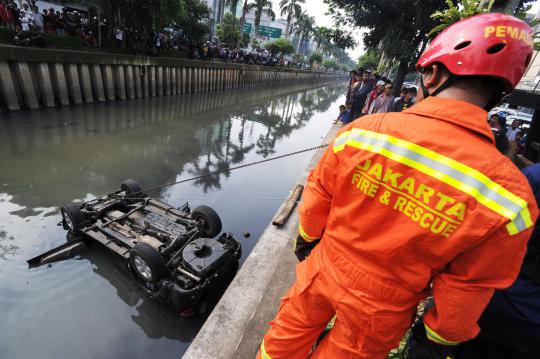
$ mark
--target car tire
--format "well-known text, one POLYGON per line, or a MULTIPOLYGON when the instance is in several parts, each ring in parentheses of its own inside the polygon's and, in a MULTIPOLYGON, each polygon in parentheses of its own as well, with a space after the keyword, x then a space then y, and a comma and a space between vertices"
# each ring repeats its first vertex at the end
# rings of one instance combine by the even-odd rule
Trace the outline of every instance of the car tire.
MULTIPOLYGON (((126 193, 125 198, 128 199, 139 198, 143 197, 142 189, 141 187, 135 180, 131 179, 127 179, 122 182, 120 187, 121 191, 125 192, 126 193)), ((133 200, 129 202, 136 202, 136 200, 133 200)))
POLYGON ((64 205, 61 208, 61 214, 63 219, 63 223, 65 227, 69 232, 74 234, 78 232, 82 228, 82 224, 86 221, 84 214, 80 208, 77 204, 72 202, 64 205))
POLYGON ((150 283, 155 283, 167 276, 168 272, 164 258, 158 253, 156 249, 145 243, 138 243, 131 249, 130 253, 129 262, 135 275, 142 281, 150 283))
POLYGON ((200 230, 204 237, 209 238, 213 238, 221 233, 222 227, 222 223, 220 218, 218 214, 211 208, 207 206, 203 205, 194 209, 191 214, 191 218, 203 222, 203 224, 200 229, 200 230))

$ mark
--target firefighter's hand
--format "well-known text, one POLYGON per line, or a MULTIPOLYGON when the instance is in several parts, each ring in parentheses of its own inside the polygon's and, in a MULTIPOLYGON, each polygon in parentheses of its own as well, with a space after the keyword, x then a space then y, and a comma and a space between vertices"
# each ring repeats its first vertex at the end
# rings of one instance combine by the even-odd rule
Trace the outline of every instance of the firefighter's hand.
POLYGON ((419 321, 413 328, 411 337, 409 340, 408 347, 409 359, 454 359, 454 352, 455 346, 449 346, 436 343, 431 341, 427 338, 423 321, 419 321))
POLYGON ((303 261, 311 252, 314 247, 320 242, 320 239, 316 240, 312 242, 308 242, 306 241, 299 235, 296 239, 295 243, 294 252, 297 257, 299 261, 303 261))

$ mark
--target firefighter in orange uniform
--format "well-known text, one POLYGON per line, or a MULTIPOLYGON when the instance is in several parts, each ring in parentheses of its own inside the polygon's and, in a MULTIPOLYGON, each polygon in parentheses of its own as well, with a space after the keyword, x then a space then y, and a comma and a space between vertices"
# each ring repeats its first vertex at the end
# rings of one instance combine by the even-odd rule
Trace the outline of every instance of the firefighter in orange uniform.
POLYGON ((452 347, 475 337, 479 331, 477 321, 495 290, 508 287, 517 275, 538 210, 527 181, 517 168, 496 149, 492 133, 487 123, 487 110, 516 86, 531 61, 532 51, 532 31, 527 24, 513 17, 501 14, 482 14, 454 24, 433 40, 417 64, 421 77, 422 88, 416 105, 401 113, 388 113, 362 117, 342 129, 309 177, 300 211, 300 235, 296 248, 314 247, 307 259, 298 265, 296 282, 283 299, 278 312, 263 340, 257 357, 267 359, 324 358, 384 358, 391 349, 396 347, 413 319, 418 301, 432 291, 434 304, 425 317, 426 347, 410 354, 417 358, 452 358, 452 347), (312 346, 335 313, 337 318, 334 327, 312 353, 312 346))

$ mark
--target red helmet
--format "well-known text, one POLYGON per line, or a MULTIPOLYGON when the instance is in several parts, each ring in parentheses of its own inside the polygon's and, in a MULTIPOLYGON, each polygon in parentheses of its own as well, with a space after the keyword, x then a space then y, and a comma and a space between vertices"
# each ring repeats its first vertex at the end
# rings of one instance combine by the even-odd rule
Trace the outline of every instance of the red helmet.
POLYGON ((506 89, 509 93, 518 83, 529 65, 533 51, 533 32, 529 25, 514 17, 498 13, 487 13, 465 19, 449 27, 435 38, 429 45, 417 63, 416 68, 420 70, 435 63, 441 63, 453 74, 459 76, 486 76, 493 77, 503 80, 506 89))

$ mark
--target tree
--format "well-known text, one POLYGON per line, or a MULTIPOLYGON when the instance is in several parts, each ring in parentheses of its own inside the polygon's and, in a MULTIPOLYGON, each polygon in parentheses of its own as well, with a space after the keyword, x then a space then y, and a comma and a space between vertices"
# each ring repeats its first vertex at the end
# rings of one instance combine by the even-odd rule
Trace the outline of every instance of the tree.
POLYGON ((297 20, 293 28, 293 33, 297 36, 298 40, 297 47, 295 53, 298 53, 303 40, 310 38, 313 32, 315 22, 314 17, 310 16, 304 11, 297 20))
POLYGON ((272 9, 272 2, 268 0, 254 0, 254 3, 251 4, 250 8, 255 10, 255 35, 256 37, 259 33, 259 28, 261 19, 263 12, 267 12, 267 14, 271 17, 272 21, 275 20, 276 15, 272 9))
POLYGON ((324 27, 316 27, 313 32, 313 38, 316 45, 316 47, 315 52, 319 52, 320 48, 324 43, 324 47, 328 48, 328 44, 330 43, 330 35, 332 31, 331 29, 324 27))
MULTIPOLYGON (((249 2, 249 0, 244 0, 243 6, 242 9, 242 15, 240 21, 240 28, 243 34, 244 28, 246 15, 247 15, 251 8, 252 3, 249 2)), ((238 43, 237 46, 238 48, 238 43)))
POLYGON ((292 21, 299 18, 302 12, 301 5, 299 4, 304 4, 306 0, 281 0, 280 2, 281 16, 287 16, 287 23, 285 35, 286 39, 290 39, 292 21))
POLYGON ((186 16, 177 23, 182 29, 185 35, 190 39, 194 41, 202 41, 208 34, 210 29, 209 24, 209 17, 210 11, 206 4, 200 0, 182 0, 186 5, 186 16))
POLYGON ((439 33, 454 23, 466 18, 482 13, 486 13, 490 11, 493 5, 495 0, 488 1, 484 0, 472 1, 474 0, 463 0, 456 5, 450 0, 446 0, 446 2, 448 9, 441 11, 437 11, 431 15, 431 18, 441 22, 428 33, 428 37, 433 38, 439 33))
POLYGON ((200 0, 60 0, 61 3, 71 4, 78 3, 88 6, 91 11, 97 7, 101 10, 101 15, 110 25, 122 25, 134 28, 143 33, 148 33, 153 30, 160 29, 171 24, 175 24, 179 26, 187 37, 196 41, 205 37, 209 31, 209 10, 206 4, 200 0))
POLYGON ((314 53, 310 56, 309 61, 309 62, 312 67, 314 63, 322 63, 323 61, 323 56, 319 53, 314 53))
POLYGON ((270 42, 265 45, 265 48, 274 55, 278 53, 280 54, 280 57, 282 60, 285 54, 289 54, 294 52, 294 48, 290 40, 283 38, 279 38, 274 41, 270 42))
POLYGON ((335 70, 339 70, 340 69, 340 65, 338 65, 335 61, 331 60, 326 60, 328 61, 324 61, 322 65, 326 68, 335 70))
POLYGON ((239 21, 233 14, 228 13, 224 15, 222 24, 218 26, 216 31, 221 42, 227 44, 228 47, 234 48, 237 44, 240 39, 240 32, 239 21))
POLYGON ((396 61, 399 65, 397 73, 394 79, 394 91, 398 92, 408 71, 414 69, 414 64, 428 43, 427 33, 436 25, 436 21, 430 17, 434 12, 445 9, 445 0, 433 0, 429 1, 415 0, 393 0, 390 7, 388 0, 324 0, 329 6, 329 11, 336 21, 344 26, 351 26, 367 28, 367 32, 364 38, 364 45, 369 49, 380 49, 386 58, 396 61))
POLYGON ((380 55, 377 51, 373 50, 368 50, 366 53, 359 57, 357 65, 358 68, 371 69, 376 69, 380 61, 380 55))

